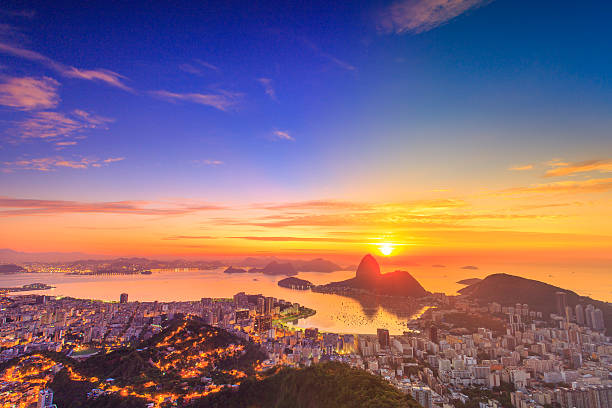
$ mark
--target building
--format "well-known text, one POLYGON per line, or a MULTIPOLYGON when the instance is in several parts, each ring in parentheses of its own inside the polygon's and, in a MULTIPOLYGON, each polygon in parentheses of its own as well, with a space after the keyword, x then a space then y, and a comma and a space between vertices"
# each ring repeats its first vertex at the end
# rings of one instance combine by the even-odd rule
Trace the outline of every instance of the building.
POLYGON ((254 330, 258 332, 265 332, 271 329, 272 327, 272 321, 270 317, 268 316, 256 316, 254 324, 254 330))
POLYGON ((50 389, 46 388, 41 390, 40 389, 38 402, 37 404, 37 408, 49 408, 53 406, 53 391, 50 389))
POLYGON ((126 293, 122 293, 120 296, 120 303, 123 304, 128 303, 128 294, 126 293))
POLYGON ((264 314, 269 315, 273 314, 274 306, 275 302, 273 297, 265 297, 264 300, 264 314))
POLYGON ((378 341, 382 349, 383 348, 388 348, 390 345, 390 338, 389 331, 386 329, 377 329, 377 333, 378 341))
POLYGON ((556 299, 557 315, 561 316, 565 316, 565 312, 567 304, 567 294, 564 292, 559 291, 555 293, 556 299))
POLYGON ((248 320, 250 314, 248 309, 240 309, 235 311, 235 320, 237 321, 241 321, 248 320))
POLYGON ((424 387, 411 387, 410 393, 415 400, 424 408, 431 408, 433 405, 432 390, 428 387, 422 386, 424 387))
POLYGON ((581 304, 577 304, 575 308, 575 312, 576 322, 578 325, 583 326, 585 323, 585 315, 583 306, 581 304))

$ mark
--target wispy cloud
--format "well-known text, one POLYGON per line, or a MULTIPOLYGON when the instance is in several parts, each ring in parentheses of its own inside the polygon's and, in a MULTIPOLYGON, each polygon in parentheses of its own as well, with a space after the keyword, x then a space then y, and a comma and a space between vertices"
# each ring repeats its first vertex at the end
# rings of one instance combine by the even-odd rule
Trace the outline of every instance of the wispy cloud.
POLYGON ((208 106, 215 108, 222 111, 227 111, 235 107, 241 98, 243 94, 228 92, 224 92, 216 94, 188 93, 176 93, 163 90, 156 91, 152 91, 151 94, 165 100, 173 102, 178 101, 186 101, 208 106))
POLYGON ((356 72, 357 68, 353 65, 331 54, 324 51, 317 45, 308 39, 306 38, 301 38, 301 40, 305 45, 323 58, 329 61, 338 67, 348 71, 356 72))
POLYGON ((524 171, 533 169, 534 166, 531 164, 527 164, 525 165, 518 165, 510 167, 508 170, 515 171, 524 171))
POLYGON ((605 192, 612 191, 612 178, 601 178, 597 179, 592 179, 577 181, 562 181, 550 183, 538 184, 534 184, 529 186, 523 187, 512 188, 500 191, 499 194, 514 194, 537 193, 584 193, 605 192))
POLYGON ((49 215, 71 213, 114 214, 130 214, 159 216, 170 215, 180 215, 192 213, 200 211, 209 211, 223 209, 223 207, 210 204, 202 204, 195 206, 186 206, 164 207, 155 202, 143 201, 94 202, 87 202, 56 200, 25 199, 0 196, 0 207, 7 210, 0 210, 0 216, 6 217, 15 216, 49 215))
POLYGON ((380 14, 378 20, 378 27, 381 32, 402 34, 405 33, 413 33, 417 34, 431 30, 443 24, 472 9, 478 8, 491 2, 493 0, 399 0, 384 9, 380 14))
POLYGON ((220 160, 217 160, 205 159, 203 160, 194 160, 193 162, 197 165, 213 166, 214 167, 220 166, 224 164, 224 162, 220 160))
POLYGON ((275 88, 274 90, 272 79, 268 78, 258 78, 257 80, 263 87, 265 92, 271 99, 275 101, 277 100, 276 93, 275 88))
POLYGON ((192 236, 186 235, 175 235, 177 236, 172 236, 161 238, 164 240, 202 240, 217 239, 218 237, 211 236, 205 235, 192 236))
POLYGON ((31 170, 45 172, 55 171, 61 168, 84 169, 91 167, 102 167, 108 164, 124 160, 123 157, 113 157, 105 159, 87 158, 67 159, 57 156, 59 157, 28 158, 24 158, 13 161, 7 161, 2 163, 3 165, 2 172, 11 172, 23 170, 31 170))
POLYGON ((102 82, 108 85, 128 91, 134 91, 124 83, 125 77, 115 72, 105 69, 82 69, 60 63, 39 53, 4 42, 0 42, 0 53, 8 54, 39 63, 55 71, 65 77, 102 82))
POLYGON ((216 66, 205 61, 199 59, 195 59, 193 63, 188 63, 182 64, 178 67, 185 72, 196 75, 203 75, 205 71, 201 68, 205 68, 207 70, 219 71, 220 69, 216 66))
POLYGON ((273 141, 274 140, 280 140, 295 141, 295 138, 288 133, 287 131, 276 130, 272 132, 273 141))
POLYGON ((60 100, 57 90, 60 84, 56 80, 46 77, 39 78, 27 77, 5 77, 0 85, 0 105, 2 105, 22 110, 26 110, 47 109, 56 107, 60 100))
POLYGON ((76 141, 85 137, 82 132, 87 129, 106 128, 109 123, 113 122, 113 119, 103 117, 81 110, 75 110, 68 114, 46 111, 33 113, 33 114, 21 121, 16 123, 16 127, 10 131, 12 137, 11 141, 18 142, 35 139, 40 139, 56 143, 59 146, 68 146, 76 144, 76 141))
POLYGON ((361 242, 364 240, 360 240, 345 238, 323 237, 303 237, 281 236, 235 236, 226 238, 239 239, 259 241, 282 242, 337 242, 342 243, 361 242))
POLYGON ((603 173, 607 173, 612 172, 612 160, 591 160, 572 163, 566 163, 554 162, 550 164, 556 168, 549 170, 545 173, 545 177, 554 177, 563 176, 594 171, 597 171, 603 173))

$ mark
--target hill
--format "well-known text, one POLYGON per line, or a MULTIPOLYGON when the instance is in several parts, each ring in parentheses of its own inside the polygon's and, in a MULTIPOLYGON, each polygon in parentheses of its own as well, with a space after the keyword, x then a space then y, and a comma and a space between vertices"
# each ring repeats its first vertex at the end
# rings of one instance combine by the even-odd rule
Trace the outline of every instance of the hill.
POLYGON ((54 390, 58 407, 84 408, 120 405, 105 405, 107 399, 114 401, 117 396, 131 396, 121 403, 136 407, 171 395, 186 400, 202 397, 210 392, 218 391, 222 385, 239 383, 242 379, 255 373, 255 366, 268 356, 255 344, 245 341, 222 329, 204 324, 199 318, 192 317, 185 319, 177 319, 159 334, 131 349, 121 349, 105 354, 94 356, 80 363, 74 362, 70 369, 66 368, 56 375, 49 387, 54 390), (107 394, 93 401, 87 399, 87 394, 93 389, 100 389, 107 394), (203 383, 202 378, 209 379, 203 383))
POLYGON ((4 264, 0 265, 0 274, 7 274, 24 273, 28 271, 24 268, 20 266, 13 264, 4 264))
POLYGON ((316 291, 327 292, 332 292, 336 290, 349 289, 356 289, 383 295, 396 296, 423 297, 428 293, 412 275, 405 271, 395 271, 390 273, 382 274, 378 263, 372 255, 368 254, 361 261, 357 269, 355 278, 320 286, 316 287, 316 291))
POLYGON ((242 383, 238 391, 225 390, 200 400, 194 401, 189 408, 270 408, 274 407, 309 408, 400 408, 421 407, 413 399, 396 389, 386 381, 363 370, 355 369, 340 363, 328 362, 301 369, 283 369, 271 376, 260 381, 249 379, 242 383))
POLYGON ((311 288, 312 284, 310 281, 301 279, 294 277, 288 277, 277 282, 278 286, 287 288, 291 289, 302 290, 307 290, 311 288))
POLYGON ((612 306, 608 303, 581 296, 572 291, 534 280, 506 274, 493 274, 480 281, 459 290, 461 294, 483 303, 496 302, 503 305, 528 304, 532 310, 541 311, 547 316, 556 312, 556 293, 560 291, 565 292, 568 306, 574 307, 578 304, 586 305, 591 304, 595 307, 601 309, 604 315, 604 321, 609 334, 612 327, 612 306))
POLYGON ((248 273, 262 273, 268 275, 282 275, 293 276, 299 274, 291 263, 280 263, 273 261, 268 264, 263 268, 259 269, 257 268, 253 268, 249 269, 248 273))

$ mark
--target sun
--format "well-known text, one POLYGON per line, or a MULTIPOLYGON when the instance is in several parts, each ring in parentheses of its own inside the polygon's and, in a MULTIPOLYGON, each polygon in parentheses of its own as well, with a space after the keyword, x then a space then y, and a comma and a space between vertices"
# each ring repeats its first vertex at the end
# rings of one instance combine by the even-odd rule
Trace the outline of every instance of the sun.
POLYGON ((385 256, 390 256, 394 250, 394 245, 390 243, 380 243, 378 247, 379 251, 385 256))

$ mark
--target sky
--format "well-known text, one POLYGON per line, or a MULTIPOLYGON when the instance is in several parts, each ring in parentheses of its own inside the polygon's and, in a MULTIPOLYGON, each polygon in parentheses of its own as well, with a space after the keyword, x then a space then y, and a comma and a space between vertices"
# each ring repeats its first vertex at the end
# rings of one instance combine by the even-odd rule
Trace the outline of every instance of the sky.
POLYGON ((398 261, 524 263, 532 265, 593 265, 609 269, 612 259, 612 54, 610 50, 612 5, 602 1, 415 0, 275 2, 201 1, 98 3, 9 1, 0 4, 0 246, 26 252, 75 251, 97 254, 196 258, 244 255, 319 256, 356 262, 361 254, 378 251, 381 243, 390 244, 398 261))

